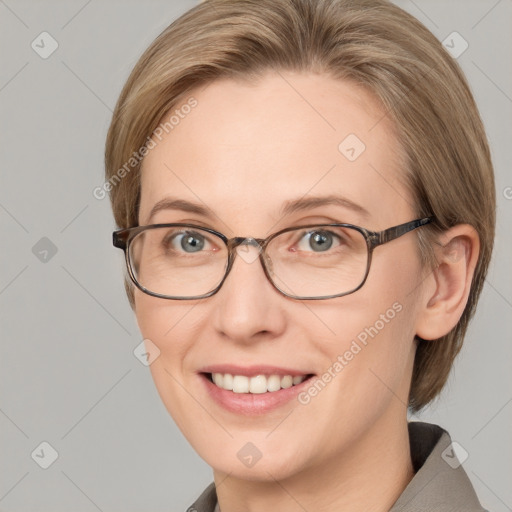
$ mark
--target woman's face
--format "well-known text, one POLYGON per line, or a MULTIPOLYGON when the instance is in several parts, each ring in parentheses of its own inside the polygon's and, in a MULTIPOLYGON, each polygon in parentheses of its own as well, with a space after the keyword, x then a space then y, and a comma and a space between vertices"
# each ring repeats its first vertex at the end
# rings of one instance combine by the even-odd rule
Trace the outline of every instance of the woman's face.
MULTIPOLYGON (((354 294, 327 300, 297 300, 281 295, 268 281, 258 260, 238 253, 231 271, 219 292, 206 299, 177 301, 156 298, 135 290, 136 317, 143 337, 158 347, 160 354, 150 367, 158 391, 170 414, 196 451, 216 470, 246 479, 283 479, 336 457, 349 458, 376 443, 385 443, 386 436, 406 420, 406 408, 415 348, 414 339, 421 269, 414 232, 375 249, 371 269, 365 285, 354 294), (288 377, 314 376, 290 388, 264 393, 237 393, 219 388, 207 378, 210 373, 230 373, 243 389, 244 377, 278 375, 260 382, 287 385, 288 377)), ((212 228, 230 236, 263 238, 281 229, 299 225, 336 222, 349 223, 377 231, 415 219, 411 197, 401 181, 400 152, 389 120, 370 95, 352 85, 324 75, 269 73, 252 85, 224 79, 192 92, 196 107, 179 110, 178 120, 147 155, 143 164, 139 225, 184 222, 212 228), (165 198, 184 200, 207 210, 208 216, 191 209, 163 208, 150 217, 154 205, 165 198), (306 204, 284 215, 282 211, 287 202, 337 196, 341 202, 306 204)))

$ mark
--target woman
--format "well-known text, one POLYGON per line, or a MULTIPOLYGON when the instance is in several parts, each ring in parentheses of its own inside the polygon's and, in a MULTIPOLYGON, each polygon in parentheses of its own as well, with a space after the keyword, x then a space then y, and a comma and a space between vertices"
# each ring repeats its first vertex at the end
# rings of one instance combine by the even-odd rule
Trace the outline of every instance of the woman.
POLYGON ((487 141, 475 103, 459 67, 432 34, 409 14, 383 0, 209 0, 182 15, 153 42, 134 68, 118 100, 106 143, 106 174, 118 229, 113 244, 125 250, 127 266, 126 290, 145 341, 151 372, 164 405, 195 450, 213 469, 214 480, 189 511, 294 510, 483 510, 444 430, 436 425, 407 421, 407 410, 418 411, 438 395, 445 383, 482 289, 493 245, 495 217, 494 179, 487 141))

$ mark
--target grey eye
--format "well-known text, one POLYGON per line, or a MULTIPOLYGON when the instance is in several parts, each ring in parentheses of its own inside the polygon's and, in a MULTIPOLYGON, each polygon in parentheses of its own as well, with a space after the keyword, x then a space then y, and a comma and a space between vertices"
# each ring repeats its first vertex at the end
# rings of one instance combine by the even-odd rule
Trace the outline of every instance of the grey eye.
POLYGON ((203 249, 205 243, 204 238, 200 235, 186 234, 181 237, 181 241, 180 243, 182 248, 187 252, 195 252, 199 251, 203 249))
POLYGON ((196 232, 182 232, 168 236, 165 245, 170 246, 173 250, 178 251, 182 251, 189 253, 199 252, 203 250, 207 242, 206 237, 196 232))
POLYGON ((327 231, 313 231, 306 233, 299 243, 298 246, 299 250, 306 251, 323 252, 329 250, 333 245, 338 237, 332 233, 327 231))

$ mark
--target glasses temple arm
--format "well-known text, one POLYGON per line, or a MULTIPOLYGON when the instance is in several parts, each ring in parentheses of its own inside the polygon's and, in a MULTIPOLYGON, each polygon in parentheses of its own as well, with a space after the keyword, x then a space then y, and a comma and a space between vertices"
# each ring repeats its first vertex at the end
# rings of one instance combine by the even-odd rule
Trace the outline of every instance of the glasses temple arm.
POLYGON ((433 221, 433 217, 428 217, 413 221, 402 224, 394 227, 389 228, 385 230, 375 234, 377 238, 374 243, 375 246, 384 244, 402 236, 403 235, 413 230, 430 223, 433 221))

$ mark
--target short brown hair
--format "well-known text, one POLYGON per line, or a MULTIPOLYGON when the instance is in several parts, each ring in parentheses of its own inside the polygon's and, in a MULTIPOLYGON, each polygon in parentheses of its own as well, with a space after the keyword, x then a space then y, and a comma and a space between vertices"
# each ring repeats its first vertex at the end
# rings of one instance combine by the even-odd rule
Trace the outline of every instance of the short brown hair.
MULTIPOLYGON (((459 322, 451 332, 439 339, 431 341, 418 340, 409 400, 410 409, 418 411, 439 394, 447 379, 454 360, 460 349, 484 282, 493 246, 495 223, 495 191, 492 164, 486 136, 478 111, 466 80, 458 65, 437 40, 418 20, 386 0, 207 0, 183 15, 161 33, 139 59, 123 89, 116 106, 106 142, 105 162, 107 182, 111 183, 110 198, 116 223, 121 228, 137 226, 140 195, 140 161, 117 182, 112 180, 134 153, 143 149, 163 117, 193 89, 221 77, 252 80, 269 70, 324 73, 363 86, 379 99, 385 113, 392 120, 405 155, 404 179, 414 199, 417 217, 435 216, 436 222, 417 234, 424 264, 433 264, 431 242, 438 233, 460 223, 471 224, 479 234, 481 247, 467 305, 459 322)), ((134 304, 132 283, 125 277, 125 285, 132 309, 134 304)))

